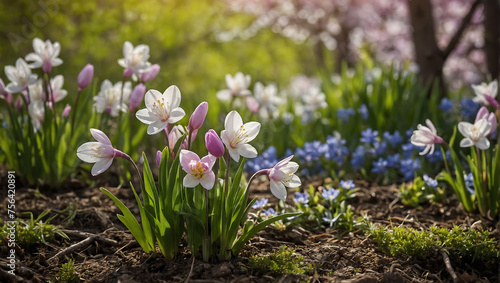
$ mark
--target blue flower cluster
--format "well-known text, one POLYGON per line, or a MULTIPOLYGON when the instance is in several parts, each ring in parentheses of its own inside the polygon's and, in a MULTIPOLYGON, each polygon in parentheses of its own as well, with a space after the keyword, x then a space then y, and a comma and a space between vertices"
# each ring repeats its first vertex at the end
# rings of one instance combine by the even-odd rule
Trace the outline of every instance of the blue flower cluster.
POLYGON ((341 108, 337 110, 337 118, 341 119, 344 122, 348 122, 350 117, 351 116, 355 114, 355 111, 351 108, 349 108, 345 109, 341 108))
POLYGON ((468 98, 463 98, 460 105, 461 113, 465 120, 469 120, 473 119, 476 115, 480 108, 480 105, 474 102, 472 99, 468 98))
POLYGON ((246 160, 245 165, 244 171, 248 172, 252 174, 260 170, 265 169, 272 168, 275 164, 279 162, 278 158, 277 157, 277 150, 274 146, 270 146, 269 148, 264 151, 261 155, 253 159, 250 159, 246 160))

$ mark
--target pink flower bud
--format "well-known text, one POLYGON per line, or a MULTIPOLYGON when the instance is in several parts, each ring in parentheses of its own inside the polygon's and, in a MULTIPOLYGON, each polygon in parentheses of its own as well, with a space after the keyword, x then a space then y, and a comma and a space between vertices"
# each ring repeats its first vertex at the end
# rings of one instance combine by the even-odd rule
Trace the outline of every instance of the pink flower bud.
POLYGON ((158 150, 156 156, 156 161, 159 168, 160 164, 162 156, 162 151, 158 150))
POLYGON ((11 93, 6 93, 4 96, 5 99, 8 104, 11 104, 13 100, 13 97, 11 93))
POLYGON ((127 78, 131 76, 133 76, 131 75, 135 72, 131 69, 129 68, 127 68, 125 69, 123 74, 125 78, 127 78))
POLYGON ((256 113, 258 112, 259 108, 260 107, 258 101, 253 97, 249 96, 246 98, 246 102, 247 106, 251 112, 255 114, 256 113))
POLYGON ((43 61, 42 68, 44 72, 48 74, 50 73, 52 68, 52 64, 51 64, 50 60, 46 61, 43 61))
POLYGON ((80 91, 88 86, 92 80, 94 73, 94 66, 90 64, 87 64, 78 75, 77 82, 79 87, 79 91, 80 91))
POLYGON ((494 133, 497 127, 497 120, 495 115, 492 111, 491 114, 485 106, 482 106, 478 112, 476 116, 475 123, 482 119, 486 119, 488 121, 487 122, 491 123, 491 129, 488 135, 490 135, 494 133))
POLYGON ((160 70, 160 66, 157 64, 153 64, 146 72, 142 73, 141 77, 141 81, 144 83, 146 83, 152 80, 156 77, 160 70))
POLYGON ((129 108, 130 111, 134 111, 139 105, 142 101, 145 94, 146 88, 144 84, 140 83, 134 89, 130 97, 129 108))
POLYGON ((71 106, 68 104, 67 104, 64 109, 62 115, 63 119, 64 118, 68 117, 71 110, 71 106))
POLYGON ((222 157, 225 151, 224 145, 223 144, 217 133, 212 129, 206 133, 205 137, 206 147, 209 153, 214 156, 218 158, 222 157))
POLYGON ((196 130, 200 128, 205 120, 208 109, 208 104, 207 102, 203 102, 199 104, 199 105, 194 111, 190 118, 189 122, 188 127, 191 130, 196 130))

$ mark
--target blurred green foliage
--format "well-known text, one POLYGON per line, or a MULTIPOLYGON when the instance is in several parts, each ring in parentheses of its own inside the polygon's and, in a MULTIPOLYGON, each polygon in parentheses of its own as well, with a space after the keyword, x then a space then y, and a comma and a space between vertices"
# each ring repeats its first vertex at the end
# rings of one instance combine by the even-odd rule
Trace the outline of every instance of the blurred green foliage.
POLYGON ((21 0, 0 2, 0 61, 7 65, 13 65, 17 57, 23 57, 32 51, 32 40, 36 37, 60 42, 62 47, 60 57, 65 63, 53 70, 65 75, 68 92, 76 94, 76 86, 72 83, 83 66, 88 63, 94 64, 97 76, 100 80, 109 79, 114 82, 123 79, 123 69, 117 64, 117 60, 123 57, 122 52, 123 43, 128 40, 135 45, 146 44, 150 46, 150 62, 159 64, 162 68, 158 77, 147 86, 163 91, 170 85, 177 84, 185 96, 196 97, 195 102, 200 99, 209 100, 215 99, 215 92, 225 87, 224 77, 226 73, 235 74, 238 70, 252 75, 252 80, 275 81, 286 81, 296 73, 312 73, 315 67, 309 63, 313 55, 312 46, 295 44, 290 40, 276 35, 270 31, 262 31, 249 40, 236 40, 229 42, 216 41, 216 36, 219 32, 230 31, 235 26, 250 24, 251 17, 228 11, 225 1, 183 0, 146 0, 104 1, 92 0, 80 1, 58 0, 21 0))

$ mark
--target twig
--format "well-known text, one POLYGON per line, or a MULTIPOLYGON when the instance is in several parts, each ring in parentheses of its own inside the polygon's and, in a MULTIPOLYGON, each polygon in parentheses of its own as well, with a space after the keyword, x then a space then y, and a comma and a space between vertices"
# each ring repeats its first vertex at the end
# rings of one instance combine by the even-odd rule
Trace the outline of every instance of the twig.
POLYGON ((449 257, 446 252, 442 249, 439 249, 439 251, 441 255, 443 258, 446 268, 447 272, 449 273, 453 280, 453 282, 459 282, 458 277, 455 272, 452 266, 451 265, 449 257))
POLYGON ((446 59, 451 53, 459 42, 461 37, 467 26, 470 22, 475 12, 481 1, 482 0, 476 0, 471 6, 467 15, 463 18, 461 23, 445 49, 442 53, 443 54, 443 58, 446 59))
POLYGON ((185 282, 188 283, 192 274, 193 269, 194 265, 195 258, 196 257, 192 256, 192 262, 190 270, 185 282))
POLYGON ((133 244, 137 244, 137 241, 136 240, 132 240, 130 241, 125 245, 116 251, 114 254, 116 254, 120 252, 127 247, 133 244))
POLYGON ((74 230, 68 230, 64 229, 62 230, 66 235, 83 239, 93 236, 95 236, 95 239, 103 244, 105 244, 113 246, 118 246, 122 245, 115 240, 110 239, 94 234, 91 233, 74 230))
POLYGON ((55 255, 53 257, 49 258, 47 262, 49 263, 53 262, 62 257, 77 250, 85 247, 89 245, 94 241, 96 240, 96 236, 89 236, 89 237, 77 243, 72 245, 67 248, 62 250, 55 255))

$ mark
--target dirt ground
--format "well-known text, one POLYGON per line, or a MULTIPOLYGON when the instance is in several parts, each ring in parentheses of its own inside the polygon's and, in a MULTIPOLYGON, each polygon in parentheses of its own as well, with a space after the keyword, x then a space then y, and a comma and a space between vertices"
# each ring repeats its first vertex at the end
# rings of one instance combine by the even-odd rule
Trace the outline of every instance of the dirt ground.
MULTIPOLYGON (((269 227, 260 232, 249 241, 238 257, 230 261, 206 263, 197 258, 192 258, 183 239, 178 259, 168 260, 159 255, 155 257, 144 253, 115 215, 120 212, 112 201, 96 187, 88 187, 76 180, 66 184, 57 192, 45 191, 40 196, 34 189, 22 188, 16 190, 17 214, 30 210, 35 216, 50 208, 57 215, 51 223, 63 225, 70 235, 71 241, 56 236, 56 242, 38 245, 30 250, 17 250, 17 257, 20 261, 16 269, 18 276, 9 276, 6 271, 7 248, 5 242, 0 245, 0 282, 46 282, 54 278, 60 266, 71 258, 75 260, 75 267, 83 282, 201 282, 453 282, 438 251, 426 260, 388 256, 377 249, 376 242, 361 232, 343 233, 333 230, 317 229, 311 232, 301 227, 288 227, 286 231, 279 231, 269 227), (292 247, 296 253, 302 255, 307 264, 312 264, 314 270, 311 274, 299 275, 290 274, 277 277, 250 269, 248 263, 249 256, 268 255, 278 250, 281 245, 292 247), (50 260, 56 253, 87 238, 77 233, 88 232, 99 236, 83 247, 57 260, 50 260), (63 219, 72 213, 67 208, 76 207, 76 213, 72 222, 66 223, 63 219)), ((474 214, 467 214, 457 202, 452 200, 446 205, 436 204, 414 209, 403 206, 397 198, 397 186, 383 187, 357 182, 360 189, 354 198, 349 200, 357 215, 368 214, 372 222, 384 225, 404 225, 416 228, 428 227, 432 225, 451 228, 453 224, 469 227, 473 226, 487 228, 498 241, 500 233, 494 222, 474 214)), ((451 258, 452 267, 463 282, 499 282, 499 266, 472 265, 461 263, 459 259, 451 258)), ((116 195, 138 216, 138 212, 130 189, 109 186, 109 190, 116 195)), ((253 194, 274 199, 270 193, 266 181, 252 187, 253 194)), ((6 220, 7 212, 5 200, 0 208, 1 219, 6 220)), ((6 199, 6 192, 2 190, 1 199, 6 199)))

